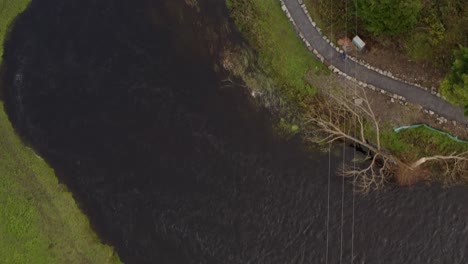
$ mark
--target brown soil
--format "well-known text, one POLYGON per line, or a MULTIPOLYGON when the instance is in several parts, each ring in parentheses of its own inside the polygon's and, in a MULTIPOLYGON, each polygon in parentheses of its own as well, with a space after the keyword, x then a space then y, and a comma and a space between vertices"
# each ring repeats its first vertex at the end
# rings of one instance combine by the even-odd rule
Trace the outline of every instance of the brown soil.
POLYGON ((419 84, 425 87, 438 89, 441 81, 445 75, 436 68, 425 62, 415 62, 408 58, 409 57, 396 48, 387 48, 379 47, 377 44, 367 43, 366 48, 360 53, 356 54, 357 58, 365 61, 373 66, 392 73, 395 76, 404 80, 419 84))
POLYGON ((366 44, 365 48, 361 52, 357 52, 355 47, 350 40, 353 36, 347 36, 342 32, 336 32, 337 44, 347 51, 347 53, 356 58, 364 61, 372 66, 382 70, 391 72, 394 76, 409 82, 419 84, 430 89, 439 90, 439 86, 445 75, 445 74, 428 62, 411 60, 403 50, 404 43, 394 42, 385 47, 373 40, 361 37, 366 44))
POLYGON ((423 123, 435 128, 445 131, 461 139, 468 140, 468 130, 465 126, 449 122, 440 124, 434 116, 424 113, 421 106, 410 103, 402 105, 397 102, 392 102, 391 98, 387 95, 384 95, 379 92, 373 91, 369 89, 365 89, 352 82, 333 74, 330 76, 314 76, 307 79, 321 91, 327 91, 330 87, 345 88, 350 92, 354 93, 355 88, 358 93, 365 92, 370 104, 378 119, 382 122, 389 122, 393 127, 423 123))
POLYGON ((427 170, 420 167, 412 170, 402 168, 402 171, 398 171, 395 175, 395 180, 398 185, 403 186, 410 186, 415 184, 421 181, 422 180, 431 178, 430 177, 430 172, 427 170))

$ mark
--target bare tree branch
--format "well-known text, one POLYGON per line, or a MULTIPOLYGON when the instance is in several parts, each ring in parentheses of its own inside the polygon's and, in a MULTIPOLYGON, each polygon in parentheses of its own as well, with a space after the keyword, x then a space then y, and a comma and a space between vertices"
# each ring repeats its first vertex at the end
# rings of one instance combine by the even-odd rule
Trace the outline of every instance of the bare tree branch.
MULTIPOLYGON (((343 141, 353 143, 351 144, 368 150, 368 156, 363 164, 358 168, 344 167, 341 173, 343 177, 354 177, 354 183, 364 191, 381 188, 387 182, 396 176, 399 177, 419 177, 414 175, 421 170, 424 165, 436 163, 445 170, 441 173, 446 179, 455 181, 467 173, 468 167, 468 151, 459 154, 455 153, 448 155, 436 155, 427 157, 423 157, 414 162, 406 163, 382 148, 380 137, 380 126, 379 121, 372 109, 364 89, 362 88, 361 97, 350 98, 344 94, 336 93, 331 93, 327 95, 322 95, 313 103, 314 107, 309 110, 307 118, 324 136, 320 139, 315 141, 321 143, 331 143, 337 141, 343 141), (371 127, 372 133, 372 141, 368 141, 369 127, 371 127)), ((410 180, 405 182, 415 182, 410 180)))

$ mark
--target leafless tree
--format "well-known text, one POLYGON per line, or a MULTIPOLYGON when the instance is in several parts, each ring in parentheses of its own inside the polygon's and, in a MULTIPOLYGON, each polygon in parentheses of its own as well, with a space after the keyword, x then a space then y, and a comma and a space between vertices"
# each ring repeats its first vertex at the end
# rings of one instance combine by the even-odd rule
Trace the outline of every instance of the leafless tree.
POLYGON ((362 88, 358 95, 349 96, 340 91, 332 92, 326 95, 321 95, 317 98, 309 112, 307 117, 310 123, 320 132, 321 136, 309 138, 320 143, 331 143, 337 141, 344 141, 367 151, 366 162, 355 166, 347 166, 340 172, 344 177, 354 177, 354 182, 363 191, 381 188, 387 182, 395 177, 417 177, 420 172, 422 166, 431 163, 441 163, 445 169, 442 173, 447 180, 454 181, 458 180, 466 174, 468 167, 468 152, 448 155, 437 155, 429 157, 423 157, 414 162, 404 161, 383 148, 381 144, 380 123, 370 104, 364 89, 362 88))

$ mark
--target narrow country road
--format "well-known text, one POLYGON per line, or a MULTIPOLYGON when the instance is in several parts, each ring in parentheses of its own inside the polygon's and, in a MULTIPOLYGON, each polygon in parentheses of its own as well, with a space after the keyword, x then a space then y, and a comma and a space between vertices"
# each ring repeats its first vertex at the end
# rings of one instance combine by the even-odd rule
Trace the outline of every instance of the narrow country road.
POLYGON ((442 99, 426 91, 415 86, 404 83, 381 74, 373 70, 368 69, 362 65, 351 60, 346 60, 346 63, 340 59, 339 54, 332 46, 323 39, 321 34, 317 30, 310 22, 306 14, 297 0, 283 0, 285 5, 289 11, 292 18, 296 24, 298 29, 309 43, 314 48, 331 64, 341 71, 358 80, 382 89, 390 93, 400 95, 406 98, 408 102, 419 104, 425 109, 433 111, 439 115, 462 124, 468 125, 468 118, 464 116, 463 109, 454 106, 442 99))

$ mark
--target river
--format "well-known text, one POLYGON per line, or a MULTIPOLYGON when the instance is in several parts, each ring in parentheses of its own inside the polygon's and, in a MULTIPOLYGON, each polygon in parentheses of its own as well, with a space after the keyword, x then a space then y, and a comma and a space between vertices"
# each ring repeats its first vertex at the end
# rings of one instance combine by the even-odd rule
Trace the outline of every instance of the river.
POLYGON ((272 116, 255 103, 241 86, 222 86, 226 74, 214 67, 220 46, 243 41, 227 21, 227 12, 222 1, 149 1, 84 0, 78 1, 34 0, 29 8, 19 17, 5 46, 4 98, 8 114, 18 133, 54 167, 61 181, 66 184, 102 240, 114 246, 125 263, 326 263, 350 263, 353 254, 355 263, 468 263, 468 189, 464 187, 444 188, 436 184, 422 184, 404 188, 390 185, 384 190, 353 196, 352 185, 334 174, 343 161, 351 160, 352 150, 338 146, 329 159, 327 152, 305 150, 299 139, 283 140, 272 131, 272 116))

